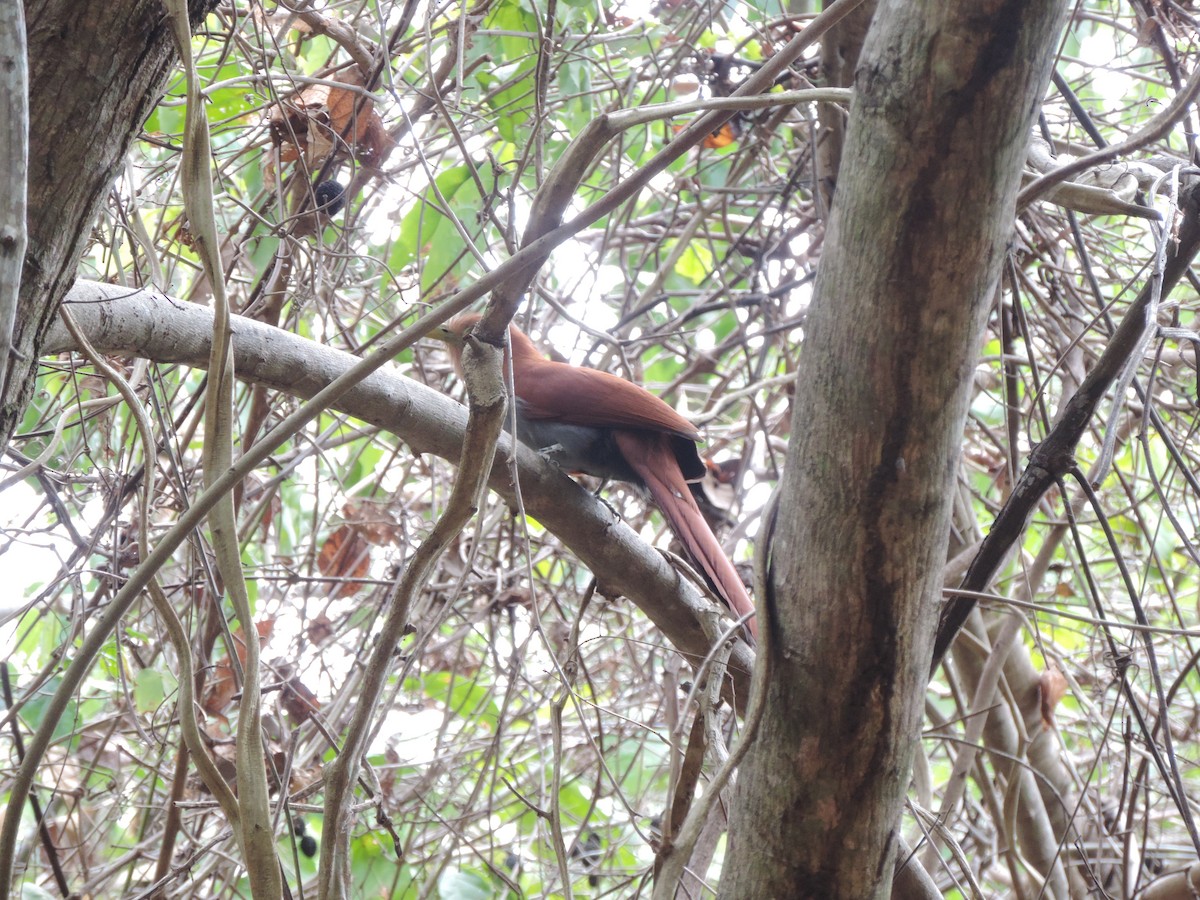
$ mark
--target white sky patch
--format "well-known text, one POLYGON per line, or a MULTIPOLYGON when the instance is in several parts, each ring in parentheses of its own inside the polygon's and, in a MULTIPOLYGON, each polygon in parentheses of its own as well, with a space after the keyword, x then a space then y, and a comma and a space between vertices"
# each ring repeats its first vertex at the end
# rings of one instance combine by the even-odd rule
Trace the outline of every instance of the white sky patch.
MULTIPOLYGON (((433 762, 437 751, 437 738, 447 714, 440 708, 431 708, 412 712, 393 710, 387 714, 368 752, 370 756, 380 755, 389 749, 395 752, 401 763, 409 765, 427 765, 433 762)), ((462 725, 454 718, 447 726, 447 737, 455 734, 462 725)))
POLYGON ((688 341, 701 352, 711 350, 716 347, 717 343, 713 333, 707 329, 699 329, 690 332, 688 336, 688 341))
POLYGON ((43 510, 32 521, 28 521, 42 499, 41 493, 23 481, 6 488, 0 498, 0 528, 11 536, 23 528, 29 530, 18 537, 0 553, 0 582, 8 587, 0 593, 0 639, 0 646, 12 647, 20 617, 16 615, 24 606, 32 592, 57 571, 66 555, 71 552, 71 543, 60 527, 50 531, 43 530, 53 521, 47 510, 43 510))
POLYGON ((585 243, 575 240, 568 240, 554 250, 549 263, 556 281, 568 298, 567 307, 569 313, 582 319, 589 298, 606 294, 623 281, 616 266, 599 266, 594 254, 585 243))
POLYGON ((614 11, 619 15, 640 21, 648 21, 655 18, 651 15, 653 9, 657 4, 657 0, 625 0, 619 4, 614 11))
POLYGON ((603 264, 596 268, 596 277, 595 292, 603 294, 615 291, 623 286, 627 280, 627 275, 624 270, 615 265, 603 264))
POLYGON ((677 175, 669 171, 664 170, 651 177, 648 187, 652 190, 665 194, 673 193, 676 189, 677 175))
MULTIPOLYGON (((765 507, 774 488, 770 483, 763 481, 757 481, 745 492, 742 502, 743 509, 756 511, 765 507)), ((746 530, 746 539, 753 540, 757 536, 761 520, 761 516, 754 516, 750 518, 750 523, 746 530)))
MULTIPOLYGON (((1080 57, 1090 65, 1088 71, 1090 87, 1101 99, 1104 112, 1111 112, 1126 106, 1124 99, 1131 88, 1131 79, 1120 67, 1130 61, 1125 49, 1117 45, 1112 32, 1106 32, 1086 35, 1080 42, 1080 57)), ((1072 72, 1071 77, 1078 76, 1079 72, 1072 72)))

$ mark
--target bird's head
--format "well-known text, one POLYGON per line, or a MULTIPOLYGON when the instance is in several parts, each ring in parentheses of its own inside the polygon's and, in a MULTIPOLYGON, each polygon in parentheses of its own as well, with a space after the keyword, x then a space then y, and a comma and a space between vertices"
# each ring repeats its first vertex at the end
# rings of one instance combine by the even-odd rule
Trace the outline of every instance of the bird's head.
MULTIPOLYGON (((430 330, 428 336, 445 342, 456 363, 461 357, 465 337, 476 324, 483 318, 483 314, 478 312, 464 312, 458 314, 445 323, 430 330)), ((541 361, 545 358, 528 336, 514 325, 509 325, 509 349, 515 358, 530 361, 541 361)))
POLYGON ((431 329, 427 336, 445 342, 454 350, 461 351, 466 334, 482 317, 480 313, 474 312, 464 312, 456 315, 446 322, 431 329))

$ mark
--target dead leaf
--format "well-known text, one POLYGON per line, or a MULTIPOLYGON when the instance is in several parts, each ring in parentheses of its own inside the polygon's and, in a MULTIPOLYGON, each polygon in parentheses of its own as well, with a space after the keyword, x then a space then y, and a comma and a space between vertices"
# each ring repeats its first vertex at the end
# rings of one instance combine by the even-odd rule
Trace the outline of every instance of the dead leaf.
POLYGON ((527 588, 508 588, 491 598, 490 604, 493 610, 503 610, 523 608, 531 609, 533 605, 533 598, 531 593, 527 588))
POLYGON ((237 691, 237 686, 232 667, 229 663, 227 656, 223 660, 213 665, 206 683, 202 701, 202 709, 211 714, 218 714, 230 704, 237 691))
POLYGON ((1066 693, 1068 686, 1066 677, 1056 665, 1052 664, 1045 669, 1039 679, 1039 690, 1041 717, 1043 729, 1048 731, 1054 724, 1054 710, 1066 693))
POLYGON ((384 163, 394 144, 375 108, 370 94, 355 89, 362 86, 361 74, 354 68, 336 76, 335 81, 347 87, 327 83, 310 85, 291 98, 282 101, 273 108, 269 121, 269 131, 282 163, 303 159, 307 168, 314 169, 332 155, 353 156, 365 165, 376 168, 384 163))
POLYGON ((352 499, 344 505, 342 511, 345 521, 360 531, 369 542, 379 546, 402 543, 403 530, 396 516, 385 503, 363 499, 352 499))
POLYGON ((327 538, 318 555, 317 564, 319 571, 330 579, 326 583, 332 597, 341 598, 352 596, 364 586, 353 579, 362 579, 368 576, 370 568, 370 544, 359 527, 349 524, 342 524, 327 538))
POLYGON ((320 646, 332 637, 334 632, 332 621, 325 614, 320 614, 310 621, 306 632, 309 640, 315 645, 320 646))
POLYGON ((281 704, 286 712, 293 727, 297 726, 308 720, 312 714, 320 709, 321 705, 316 695, 298 677, 294 676, 283 685, 281 696, 281 704))
MULTIPOLYGON (((220 714, 232 701, 239 689, 234 669, 228 656, 224 656, 211 667, 209 677, 206 682, 201 702, 202 708, 207 712, 214 715, 220 714)), ((273 631, 274 618, 266 618, 256 623, 255 627, 259 638, 260 646, 269 639, 273 631)), ((246 659, 246 648, 240 627, 233 634, 234 644, 239 661, 244 667, 246 659)))

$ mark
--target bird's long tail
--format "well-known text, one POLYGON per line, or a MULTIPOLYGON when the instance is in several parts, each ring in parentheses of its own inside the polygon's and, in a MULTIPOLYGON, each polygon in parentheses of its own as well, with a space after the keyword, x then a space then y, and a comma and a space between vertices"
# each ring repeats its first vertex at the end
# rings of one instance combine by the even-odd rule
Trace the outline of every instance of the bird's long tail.
POLYGON ((749 616, 747 621, 750 632, 757 639, 758 632, 754 606, 735 568, 706 522, 694 500, 666 436, 629 431, 616 431, 615 438, 621 453, 641 478, 690 555, 737 617, 749 616))

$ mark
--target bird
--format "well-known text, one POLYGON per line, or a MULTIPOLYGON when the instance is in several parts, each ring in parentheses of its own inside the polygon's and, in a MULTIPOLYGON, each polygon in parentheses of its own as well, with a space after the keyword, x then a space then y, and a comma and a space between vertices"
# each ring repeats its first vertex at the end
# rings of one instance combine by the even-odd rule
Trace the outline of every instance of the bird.
MULTIPOLYGON (((694 425, 655 394, 621 377, 592 368, 576 366, 546 358, 520 328, 510 324, 509 339, 517 437, 570 474, 582 474, 628 482, 648 491, 690 556, 737 618, 745 618, 752 639, 758 635, 754 606, 737 571, 698 508, 688 484, 703 479, 707 468, 697 446, 702 437, 694 425)), ((447 343, 453 364, 461 376, 462 344, 468 332, 483 316, 470 312, 459 314, 430 333, 447 343)))

